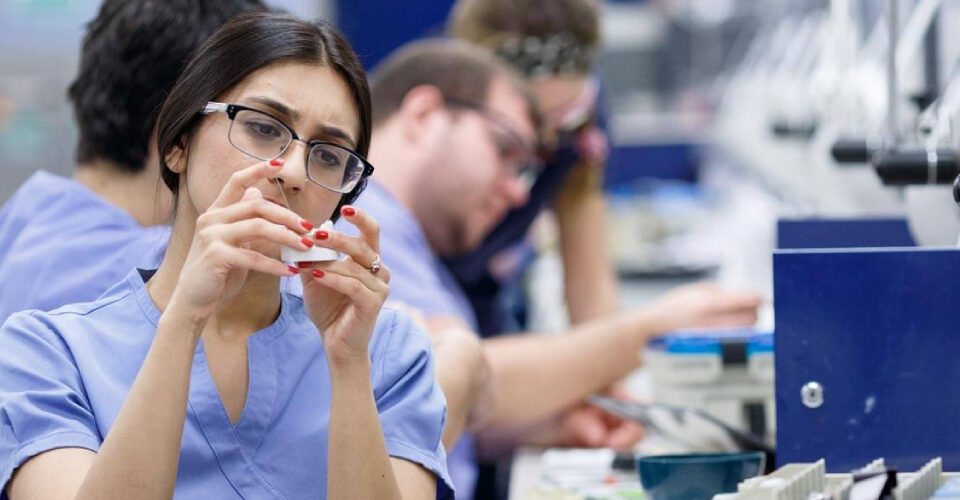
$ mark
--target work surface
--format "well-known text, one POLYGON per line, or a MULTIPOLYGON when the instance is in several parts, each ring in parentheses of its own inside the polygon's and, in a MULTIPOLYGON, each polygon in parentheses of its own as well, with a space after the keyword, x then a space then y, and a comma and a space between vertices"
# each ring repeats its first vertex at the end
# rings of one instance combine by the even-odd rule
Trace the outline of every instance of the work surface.
POLYGON ((543 459, 545 451, 541 449, 523 448, 516 452, 512 466, 508 500, 569 500, 585 498, 634 499, 642 498, 642 492, 636 475, 623 471, 605 471, 587 466, 577 469, 561 469, 546 466, 543 459))

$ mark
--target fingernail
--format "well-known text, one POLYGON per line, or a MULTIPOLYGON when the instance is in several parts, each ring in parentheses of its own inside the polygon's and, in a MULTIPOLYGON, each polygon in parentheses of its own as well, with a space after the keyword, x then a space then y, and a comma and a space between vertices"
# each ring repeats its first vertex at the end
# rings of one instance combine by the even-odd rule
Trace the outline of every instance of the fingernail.
POLYGON ((301 219, 300 221, 300 225, 307 230, 311 230, 315 227, 312 223, 305 219, 301 219))
POLYGON ((298 262, 297 264, 299 268, 304 268, 304 269, 312 267, 310 262, 298 262))
POLYGON ((289 270, 291 274, 298 274, 299 272, 298 268, 297 268, 293 266, 288 266, 288 270, 289 270))
POLYGON ((325 240, 329 238, 329 233, 326 231, 321 230, 316 232, 316 238, 319 240, 325 240))
POLYGON ((352 207, 346 206, 348 207, 343 207, 341 211, 343 215, 348 217, 356 215, 356 210, 352 207))
POLYGON ((314 246, 314 242, 310 239, 306 237, 301 237, 301 242, 309 248, 311 248, 314 246))
POLYGON ((324 272, 321 270, 317 269, 312 271, 313 276, 317 278, 323 278, 324 276, 324 272))
POLYGON ((275 158, 275 159, 269 161, 270 166, 277 167, 281 167, 284 163, 284 159, 280 158, 275 158))

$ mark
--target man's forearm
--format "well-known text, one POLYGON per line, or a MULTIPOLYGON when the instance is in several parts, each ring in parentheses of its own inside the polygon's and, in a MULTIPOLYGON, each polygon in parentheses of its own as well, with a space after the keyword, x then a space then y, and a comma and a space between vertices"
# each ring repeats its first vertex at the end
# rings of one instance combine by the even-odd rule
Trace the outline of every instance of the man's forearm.
POLYGON ((663 330, 661 323, 647 310, 589 322, 561 335, 523 335, 484 340, 484 348, 491 367, 495 403, 488 427, 519 428, 549 418, 581 401, 585 396, 600 390, 621 379, 640 364, 640 351, 650 336, 663 330))

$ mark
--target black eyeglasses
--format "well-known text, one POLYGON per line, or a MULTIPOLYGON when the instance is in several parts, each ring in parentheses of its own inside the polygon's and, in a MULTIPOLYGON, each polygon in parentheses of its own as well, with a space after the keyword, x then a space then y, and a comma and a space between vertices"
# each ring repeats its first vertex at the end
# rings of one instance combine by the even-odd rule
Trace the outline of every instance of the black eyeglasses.
POLYGON ((499 154, 504 161, 513 169, 514 176, 532 183, 532 179, 539 173, 542 163, 536 153, 537 148, 528 146, 509 119, 481 103, 466 99, 444 96, 445 104, 450 107, 466 109, 477 112, 489 123, 493 126, 494 131, 492 135, 499 154))
POLYGON ((214 102, 210 101, 202 110, 203 114, 223 112, 232 120, 228 133, 228 141, 238 150, 252 157, 267 161, 272 160, 282 155, 293 141, 304 143, 308 149, 306 165, 308 179, 321 187, 339 193, 347 193, 352 191, 362 179, 370 176, 374 171, 374 167, 361 156, 350 149, 335 143, 323 141, 305 141, 299 138, 290 126, 263 111, 239 105, 214 102))

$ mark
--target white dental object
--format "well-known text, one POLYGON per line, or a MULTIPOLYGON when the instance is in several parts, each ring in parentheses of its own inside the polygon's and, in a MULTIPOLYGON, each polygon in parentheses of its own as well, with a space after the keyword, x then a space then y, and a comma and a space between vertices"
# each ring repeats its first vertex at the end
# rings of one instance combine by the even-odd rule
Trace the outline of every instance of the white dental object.
MULTIPOLYGON (((288 262, 314 262, 339 260, 340 256, 338 251, 316 245, 307 250, 303 251, 283 246, 281 249, 281 260, 288 262)), ((305 236, 316 242, 316 232, 322 230, 331 232, 334 224, 328 220, 319 227, 312 230, 305 236)))

